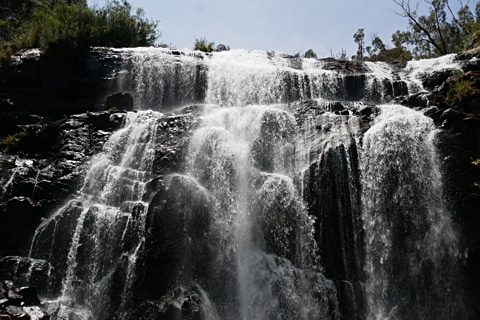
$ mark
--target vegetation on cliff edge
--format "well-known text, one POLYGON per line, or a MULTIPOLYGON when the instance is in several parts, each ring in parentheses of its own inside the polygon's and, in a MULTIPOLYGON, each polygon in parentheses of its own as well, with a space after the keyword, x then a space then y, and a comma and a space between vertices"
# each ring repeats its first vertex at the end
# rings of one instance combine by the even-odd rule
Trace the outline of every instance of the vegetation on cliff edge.
POLYGON ((104 8, 92 8, 88 6, 85 0, 9 0, 0 6, 0 58, 8 59, 13 52, 21 49, 38 47, 48 52, 70 52, 74 50, 84 50, 91 46, 121 47, 150 46, 154 44, 159 35, 157 28, 158 22, 146 19, 142 9, 137 9, 136 13, 132 15, 132 6, 125 0, 109 0, 104 8))
POLYGON ((366 44, 364 28, 360 28, 353 36, 358 48, 356 54, 351 59, 356 60, 383 61, 407 61, 413 58, 418 59, 437 57, 442 55, 461 52, 475 47, 480 44, 480 2, 477 1, 473 10, 469 6, 470 2, 459 1, 457 13, 452 8, 453 1, 445 0, 422 0, 428 7, 428 14, 422 15, 418 13, 419 4, 409 0, 393 0, 398 9, 398 14, 408 20, 407 30, 397 30, 391 37, 392 46, 387 46, 379 36, 373 34, 370 46, 366 44))

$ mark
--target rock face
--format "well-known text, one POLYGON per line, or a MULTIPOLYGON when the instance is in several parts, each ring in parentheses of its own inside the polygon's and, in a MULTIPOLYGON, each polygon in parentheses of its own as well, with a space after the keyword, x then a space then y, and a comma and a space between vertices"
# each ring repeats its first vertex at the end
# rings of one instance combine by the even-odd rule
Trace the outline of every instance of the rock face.
POLYGON ((155 178, 156 191, 152 196, 146 217, 147 236, 145 246, 145 251, 142 274, 139 278, 144 279, 144 283, 140 285, 147 300, 161 299, 168 291, 162 290, 171 290, 177 286, 188 285, 194 281, 201 281, 201 278, 189 279, 189 272, 199 275, 208 270, 208 262, 211 255, 206 236, 209 230, 213 203, 210 195, 194 181, 185 176, 175 175, 173 176, 155 178), (177 266, 187 265, 191 271, 183 270, 177 266), (164 288, 158 288, 157 283, 165 284, 164 288))
MULTIPOLYGON (((315 137, 315 144, 304 157, 308 164, 302 176, 291 182, 276 174, 266 174, 252 180, 250 187, 255 195, 249 208, 256 219, 255 231, 266 253, 252 264, 280 274, 272 286, 274 291, 289 290, 306 282, 326 285, 322 293, 318 287, 310 288, 326 306, 330 319, 366 319, 365 280, 365 237, 361 212, 361 174, 358 162, 363 136, 373 125, 380 109, 373 104, 379 101, 395 101, 422 111, 433 119, 439 130, 439 148, 442 154, 446 194, 454 215, 454 222, 462 228, 461 249, 466 252, 464 282, 472 301, 478 298, 480 258, 479 217, 480 198, 472 187, 480 178, 480 169, 469 163, 480 157, 480 64, 472 58, 475 52, 457 56, 462 62, 464 74, 459 76, 450 70, 431 73, 423 79, 423 87, 429 90, 410 94, 408 85, 398 77, 406 65, 394 65, 395 78, 382 80, 369 78, 367 65, 331 60, 323 61, 325 69, 342 75, 342 84, 323 89, 332 101, 300 100, 312 97, 312 85, 294 73, 282 74, 281 81, 286 93, 282 101, 289 104, 292 115, 267 111, 263 113, 258 135, 252 143, 252 165, 256 172, 273 172, 279 165, 287 175, 297 164, 296 136, 315 137), (297 269, 304 262, 297 255, 296 239, 307 222, 299 220, 298 213, 304 210, 313 218, 314 238, 323 274, 297 269), (459 80, 469 81, 473 94, 453 105, 447 97, 459 80), (288 197, 294 184, 302 186, 301 195, 288 197), (295 281, 293 285, 282 279, 289 276, 295 281), (282 164, 276 160, 281 151, 282 164), (280 264, 282 271, 273 271, 280 264)), ((68 267, 72 243, 79 240, 78 259, 88 260, 95 244, 87 230, 95 221, 95 215, 100 209, 74 197, 84 181, 91 156, 102 151, 109 137, 121 127, 134 109, 142 109, 136 92, 123 92, 118 84, 127 77, 119 55, 113 51, 95 49, 90 55, 57 65, 38 56, 26 57, 0 70, 0 135, 3 149, 0 157, 0 273, 0 317, 46 319, 60 311, 60 305, 42 306, 38 297, 55 298, 61 293, 68 267), (78 238, 74 239, 79 219, 84 219, 78 238), (38 246, 29 248, 33 237, 38 246), (26 258, 29 253, 38 259, 26 258)), ((193 130, 199 125, 203 107, 192 106, 160 115, 156 123, 155 142, 146 152, 154 156, 149 171, 153 176, 145 185, 145 192, 141 201, 124 201, 120 208, 123 248, 128 253, 121 256, 111 274, 114 284, 106 291, 110 299, 101 316, 119 315, 126 310, 137 319, 216 319, 219 313, 209 304, 212 297, 228 310, 230 301, 240 299, 237 295, 208 297, 205 291, 226 292, 237 285, 232 277, 238 270, 219 271, 215 244, 224 241, 212 231, 213 212, 219 208, 230 208, 230 203, 215 203, 214 196, 196 180, 186 175, 189 144, 193 130), (138 246, 129 226, 144 223, 143 241, 138 246), (130 305, 126 307, 122 296, 127 289, 134 293, 128 296, 130 305), (210 282, 213 273, 218 281, 210 282)), ((183 70, 177 64, 166 72, 174 80, 162 82, 162 87, 144 88, 156 94, 154 103, 201 102, 206 98, 206 71, 202 65, 188 66, 195 75, 191 80, 192 90, 179 84, 183 70)), ((219 151, 221 136, 206 143, 206 151, 189 160, 208 167, 208 158, 219 151)), ((237 173, 230 155, 221 166, 233 182, 237 173)), ((210 177, 199 176, 200 183, 216 186, 219 182, 213 168, 210 177)), ((121 177, 124 187, 137 184, 128 173, 121 177)), ((301 69, 301 61, 291 57, 288 63, 292 69, 301 69)), ((71 273, 88 274, 85 266, 77 266, 71 273)), ((480 315, 479 307, 472 302, 468 308, 480 315)), ((275 293, 286 300, 281 291, 275 293)))
POLYGON ((107 97, 105 107, 109 110, 118 110, 133 111, 134 107, 134 103, 133 98, 130 94, 126 93, 117 93, 107 97))
POLYGON ((42 219, 48 217, 77 187, 84 173, 84 165, 89 156, 98 151, 109 135, 111 131, 121 125, 122 114, 112 114, 103 112, 76 115, 69 118, 47 123, 41 122, 28 126, 26 130, 27 135, 22 138, 26 140, 15 155, 2 154, 2 163, 3 169, 0 175, 3 187, 0 208, 0 228, 3 238, 0 248, 0 252, 9 255, 23 254, 27 253, 33 233, 42 219))
POLYGON ((32 259, 21 257, 5 257, 0 260, 0 278, 5 279, 0 282, 0 317, 4 317, 7 319, 35 319, 44 320, 51 319, 45 307, 41 305, 39 297, 39 290, 47 290, 50 284, 48 276, 50 265, 45 261, 32 259))

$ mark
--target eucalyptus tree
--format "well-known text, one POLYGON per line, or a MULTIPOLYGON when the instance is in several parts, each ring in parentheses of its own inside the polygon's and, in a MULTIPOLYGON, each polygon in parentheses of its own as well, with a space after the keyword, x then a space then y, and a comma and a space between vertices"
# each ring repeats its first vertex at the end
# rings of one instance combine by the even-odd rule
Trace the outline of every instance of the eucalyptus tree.
POLYGON ((458 12, 454 12, 450 0, 422 0, 428 7, 428 12, 425 16, 418 13, 419 3, 413 4, 411 0, 392 0, 399 8, 398 14, 408 19, 409 26, 407 32, 403 34, 401 38, 395 39, 402 44, 407 44, 412 47, 412 52, 415 57, 420 58, 424 58, 438 56, 458 52, 463 50, 474 34, 479 28, 478 15, 480 11, 480 6, 477 0, 475 7, 475 15, 469 8, 470 0, 465 4, 460 0, 458 12))

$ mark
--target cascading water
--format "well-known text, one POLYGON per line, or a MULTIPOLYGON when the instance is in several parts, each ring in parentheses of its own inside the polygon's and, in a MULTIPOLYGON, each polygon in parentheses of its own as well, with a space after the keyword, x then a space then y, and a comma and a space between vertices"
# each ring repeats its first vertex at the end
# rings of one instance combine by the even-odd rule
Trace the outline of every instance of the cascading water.
MULTIPOLYGON (((416 74, 420 66, 411 65, 396 71, 390 65, 368 63, 365 70, 353 70, 347 63, 340 67, 321 60, 286 58, 276 53, 236 51, 206 55, 190 52, 171 52, 161 49, 127 49, 117 51, 125 63, 117 84, 124 90, 132 91, 139 111, 125 115, 125 126, 111 136, 100 154, 92 158, 84 184, 76 197, 37 230, 31 252, 32 257, 48 260, 54 266, 50 297, 59 304, 57 319, 355 319, 446 319, 465 314, 460 287, 455 283, 457 242, 446 204, 442 201, 441 172, 434 146, 434 128, 430 120, 417 111, 394 105, 373 106, 368 104, 385 102, 408 91, 417 92, 423 90, 416 74), (176 138, 178 120, 147 109, 166 111, 193 103, 202 104, 203 112, 199 118, 188 109, 174 112, 195 118, 195 130, 181 137, 189 141, 183 151, 182 164, 169 171, 158 158, 159 150, 176 138)), ((450 57, 428 65, 426 70, 456 67, 450 57)))
POLYGON ((329 310, 335 303, 335 290, 332 284, 315 271, 315 246, 312 232, 313 222, 308 216, 293 184, 296 130, 294 116, 282 110, 261 106, 249 106, 229 109, 222 108, 209 111, 203 120, 201 128, 196 131, 190 145, 188 173, 210 192, 215 200, 211 236, 217 240, 216 264, 214 272, 222 282, 222 276, 233 277, 237 280, 233 287, 218 288, 215 294, 230 296, 227 309, 232 309, 222 316, 231 319, 266 319, 299 317, 303 319, 336 318, 337 309, 329 310), (226 276, 223 270, 232 270, 226 276), (316 300, 321 295, 321 301, 316 300))
POLYGON ((384 105, 372 128, 364 135, 361 159, 363 216, 366 238, 366 268, 369 278, 367 285, 367 295, 369 302, 369 319, 443 319, 462 318, 465 308, 462 302, 462 296, 458 281, 458 271, 455 262, 458 251, 456 235, 444 201, 440 170, 434 144, 435 133, 432 120, 413 110, 400 106, 384 105))
MULTIPOLYGON (((113 134, 105 146, 103 152, 92 158, 89 170, 79 196, 68 203, 55 215, 38 229, 33 242, 31 254, 56 263, 55 279, 62 282, 51 285, 59 287, 61 294, 59 298, 60 308, 57 319, 86 319, 93 318, 98 319, 109 318, 114 311, 111 307, 114 299, 120 300, 120 306, 124 308, 124 300, 129 298, 128 291, 132 284, 133 271, 137 253, 143 241, 145 226, 144 208, 147 204, 141 202, 145 183, 152 178, 153 148, 158 120, 162 114, 150 111, 141 113, 131 113, 127 115, 125 127, 113 134)), ((129 310, 120 310, 127 315, 129 310)))

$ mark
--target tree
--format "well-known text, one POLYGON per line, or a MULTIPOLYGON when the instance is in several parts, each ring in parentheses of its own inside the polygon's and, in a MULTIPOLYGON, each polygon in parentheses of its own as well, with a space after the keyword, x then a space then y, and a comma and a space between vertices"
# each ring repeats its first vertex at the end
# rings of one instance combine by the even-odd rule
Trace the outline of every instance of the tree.
POLYGON ((353 60, 359 60, 359 61, 363 60, 363 56, 365 51, 365 47, 364 38, 365 37, 364 30, 363 28, 359 28, 355 34, 353 36, 355 42, 357 43, 358 47, 356 56, 354 56, 355 59, 353 60))
POLYGON ((308 49, 304 54, 305 55, 302 57, 306 58, 315 58, 316 60, 317 56, 316 54, 312 49, 308 49))
POLYGON ((370 55, 366 59, 370 61, 408 61, 412 59, 412 55, 410 51, 405 47, 403 45, 402 39, 409 34, 398 31, 392 35, 392 42, 395 46, 392 48, 388 48, 383 42, 380 37, 376 36, 372 39, 371 46, 367 46, 367 53, 370 55))
MULTIPOLYGON (((480 10, 479 2, 477 3, 475 11, 477 22, 467 3, 464 5, 460 0, 460 8, 457 13, 454 13, 448 0, 423 0, 429 7, 429 11, 427 15, 418 15, 418 3, 413 8, 410 0, 392 0, 400 9, 398 14, 403 17, 407 18, 409 22, 409 31, 398 35, 395 41, 400 41, 402 45, 408 45, 413 46, 413 54, 418 58, 425 58, 438 56, 462 51, 475 32, 479 30, 478 21, 480 10)), ((402 47, 397 43, 396 48, 402 47)))
POLYGON ((126 0, 114 0, 108 1, 106 6, 100 9, 88 7, 86 0, 61 0, 23 1, 31 6, 20 5, 23 0, 9 0, 4 4, 0 5, 0 14, 4 11, 14 18, 3 19, 0 15, 0 60, 8 61, 12 52, 24 48, 39 47, 52 54, 68 55, 74 51, 85 51, 91 46, 123 47, 144 46, 150 46, 154 44, 159 35, 157 28, 158 23, 144 18, 144 13, 142 9, 137 10, 136 15, 131 15, 132 8, 126 0), (16 23, 5 24, 4 21, 11 21, 16 23))
POLYGON ((377 55, 387 50, 386 46, 385 45, 379 36, 375 35, 372 40, 371 45, 366 47, 366 50, 371 60, 372 57, 377 55))
POLYGON ((230 49, 231 48, 227 45, 222 44, 218 44, 215 49, 216 52, 229 51, 230 49))

